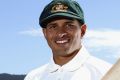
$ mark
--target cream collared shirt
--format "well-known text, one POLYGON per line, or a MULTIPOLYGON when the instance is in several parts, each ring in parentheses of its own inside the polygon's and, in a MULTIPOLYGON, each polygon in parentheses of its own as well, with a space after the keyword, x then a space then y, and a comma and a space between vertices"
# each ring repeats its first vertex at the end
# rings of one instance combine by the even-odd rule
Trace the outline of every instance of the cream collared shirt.
POLYGON ((76 56, 70 61, 66 64, 62 66, 62 67, 54 63, 54 61, 52 60, 47 64, 30 72, 25 78, 25 80, 101 80, 101 79, 108 70, 110 69, 111 65, 108 63, 104 61, 94 57, 90 55, 84 47, 82 47, 76 56))

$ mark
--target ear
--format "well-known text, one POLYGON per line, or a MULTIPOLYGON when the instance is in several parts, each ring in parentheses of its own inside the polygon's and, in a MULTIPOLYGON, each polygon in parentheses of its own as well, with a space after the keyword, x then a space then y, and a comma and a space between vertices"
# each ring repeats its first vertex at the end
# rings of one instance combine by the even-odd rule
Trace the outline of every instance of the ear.
POLYGON ((86 30, 87 27, 86 24, 83 24, 81 27, 81 36, 82 38, 85 34, 86 30))
POLYGON ((46 39, 46 29, 44 27, 42 30, 45 37, 46 39))

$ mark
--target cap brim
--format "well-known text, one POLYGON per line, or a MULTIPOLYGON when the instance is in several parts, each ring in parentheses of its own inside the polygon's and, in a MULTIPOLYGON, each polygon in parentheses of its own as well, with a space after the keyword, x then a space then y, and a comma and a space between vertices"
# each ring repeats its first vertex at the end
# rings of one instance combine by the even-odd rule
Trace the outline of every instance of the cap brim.
POLYGON ((83 18, 79 19, 81 18, 76 16, 78 15, 73 16, 75 15, 68 13, 56 13, 54 14, 53 14, 47 17, 40 22, 41 27, 45 28, 47 24, 55 19, 65 18, 69 18, 81 20, 82 22, 83 18))

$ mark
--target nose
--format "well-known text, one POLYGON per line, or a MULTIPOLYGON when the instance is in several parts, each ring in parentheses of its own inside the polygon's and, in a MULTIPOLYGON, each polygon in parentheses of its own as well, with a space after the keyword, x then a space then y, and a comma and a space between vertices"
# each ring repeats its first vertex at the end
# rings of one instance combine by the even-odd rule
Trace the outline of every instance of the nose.
POLYGON ((61 38, 67 35, 67 33, 63 27, 61 29, 60 27, 57 33, 59 38, 60 37, 61 38))
POLYGON ((66 35, 68 34, 66 33, 60 33, 57 35, 61 38, 66 35))

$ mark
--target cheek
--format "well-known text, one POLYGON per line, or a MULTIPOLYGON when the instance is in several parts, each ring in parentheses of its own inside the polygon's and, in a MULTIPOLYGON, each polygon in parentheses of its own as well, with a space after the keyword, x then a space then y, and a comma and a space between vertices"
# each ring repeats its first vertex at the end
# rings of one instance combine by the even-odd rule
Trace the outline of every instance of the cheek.
POLYGON ((77 30, 73 32, 70 34, 74 37, 72 38, 80 38, 81 36, 81 31, 77 30))
POLYGON ((54 34, 49 32, 46 32, 46 38, 49 44, 50 43, 52 42, 54 38, 54 34))
POLYGON ((81 38, 81 36, 80 32, 78 32, 74 34, 73 37, 74 42, 76 43, 80 42, 81 38))
POLYGON ((47 34, 46 37, 47 42, 50 47, 51 47, 52 43, 52 36, 47 34))
POLYGON ((49 34, 47 34, 46 37, 47 41, 51 41, 52 36, 49 34))

